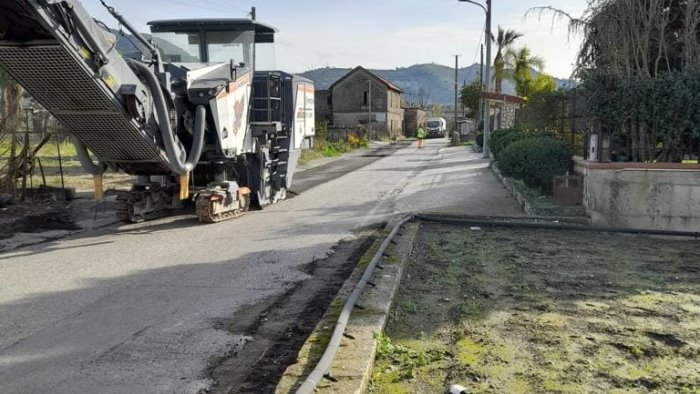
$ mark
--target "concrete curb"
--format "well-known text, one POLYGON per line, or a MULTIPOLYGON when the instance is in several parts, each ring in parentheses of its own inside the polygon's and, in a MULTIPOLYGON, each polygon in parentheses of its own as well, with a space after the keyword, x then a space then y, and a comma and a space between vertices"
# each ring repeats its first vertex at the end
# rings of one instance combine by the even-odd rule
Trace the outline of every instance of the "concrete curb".
POLYGON ((512 184, 511 180, 503 175, 497 165, 496 162, 492 161, 489 167, 506 189, 512 194, 516 201, 521 207, 527 215, 534 218, 538 218, 550 220, 558 220, 583 224, 590 224, 589 218, 579 217, 544 216, 538 214, 537 211, 522 193, 512 184))
MULTIPOLYGON (((409 222, 402 228, 401 235, 395 238, 396 243, 387 250, 389 257, 382 265, 383 269, 376 269, 373 278, 374 286, 368 286, 358 301, 359 307, 351 314, 346 330, 347 335, 343 339, 330 371, 332 380, 326 379, 318 385, 316 393, 364 393, 371 379, 376 349, 375 334, 383 331, 412 251, 414 241, 419 229, 419 223, 409 222)), ((325 349, 325 344, 335 325, 339 311, 367 266, 363 264, 359 264, 342 287, 325 316, 300 350, 297 363, 288 367, 277 386, 275 393, 294 393, 314 367, 325 349)), ((366 253, 361 261, 369 261, 385 238, 381 237, 366 253)))
POLYGON ((510 180, 504 176, 502 174, 496 163, 497 162, 491 162, 490 166, 489 166, 499 180, 504 186, 512 194, 515 199, 525 212, 528 216, 537 216, 536 211, 523 195, 515 188, 510 180))

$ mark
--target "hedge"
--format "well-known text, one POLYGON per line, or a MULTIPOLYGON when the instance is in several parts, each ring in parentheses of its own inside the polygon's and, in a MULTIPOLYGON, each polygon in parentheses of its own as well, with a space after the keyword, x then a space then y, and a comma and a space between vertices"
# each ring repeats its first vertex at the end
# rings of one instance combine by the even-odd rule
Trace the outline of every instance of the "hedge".
POLYGON ((500 129, 493 132, 489 138, 489 148, 496 161, 502 161, 502 154, 507 147, 514 142, 528 138, 532 138, 532 135, 517 129, 500 129))
POLYGON ((567 145, 551 137, 536 137, 513 142, 503 151, 502 158, 499 162, 499 166, 504 175, 519 179, 531 187, 538 188, 546 192, 551 191, 553 177, 557 175, 564 175, 570 167, 571 153, 567 145))

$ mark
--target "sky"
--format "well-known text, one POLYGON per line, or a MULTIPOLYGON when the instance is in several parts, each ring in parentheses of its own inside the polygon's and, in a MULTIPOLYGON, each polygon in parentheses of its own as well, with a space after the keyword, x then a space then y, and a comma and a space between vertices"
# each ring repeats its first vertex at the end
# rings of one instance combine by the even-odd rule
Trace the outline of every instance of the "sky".
MULTIPOLYGON (((256 6, 258 20, 279 29, 275 54, 275 67, 290 72, 299 72, 322 67, 353 67, 359 65, 369 68, 390 69, 424 63, 433 63, 454 66, 454 54, 460 54, 460 67, 479 62, 479 44, 483 41, 484 11, 476 6, 451 0, 259 0, 105 0, 138 28, 146 32, 148 20, 179 18, 245 18, 251 7, 256 6)), ((578 17, 583 11, 587 0, 493 0, 493 31, 498 25, 524 33, 523 37, 516 42, 516 47, 527 45, 534 54, 543 57, 546 63, 545 72, 560 78, 569 78, 580 42, 580 37, 568 37, 566 22, 560 21, 553 24, 550 16, 539 20, 536 15, 525 18, 526 10, 536 6, 553 5, 578 17)), ((90 14, 111 26, 117 25, 98 0, 81 0, 90 14)))

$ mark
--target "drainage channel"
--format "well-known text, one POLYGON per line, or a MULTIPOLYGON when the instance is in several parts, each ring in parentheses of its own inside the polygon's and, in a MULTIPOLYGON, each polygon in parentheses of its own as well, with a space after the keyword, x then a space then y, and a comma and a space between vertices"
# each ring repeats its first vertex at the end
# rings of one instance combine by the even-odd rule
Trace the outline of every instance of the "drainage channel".
POLYGON ((406 223, 415 221, 419 222, 470 226, 537 229, 552 230, 579 231, 644 235, 685 237, 700 239, 700 232, 641 229, 633 229, 606 227, 577 225, 537 221, 524 221, 520 218, 508 218, 465 216, 461 217, 420 214, 409 214, 397 223, 383 242, 366 269, 362 277, 345 303, 330 340, 319 362, 296 392, 298 394, 313 394, 317 385, 328 373, 339 347, 352 311, 387 249, 401 229, 406 223))

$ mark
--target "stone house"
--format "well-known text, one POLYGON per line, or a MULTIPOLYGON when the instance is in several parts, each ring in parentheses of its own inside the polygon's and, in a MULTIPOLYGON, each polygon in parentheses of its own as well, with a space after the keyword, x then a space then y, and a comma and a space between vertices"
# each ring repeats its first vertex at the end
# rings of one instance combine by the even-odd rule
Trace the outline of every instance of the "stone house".
POLYGON ((332 124, 333 116, 331 101, 331 95, 330 90, 326 89, 327 90, 315 90, 315 115, 316 121, 325 121, 332 124))
POLYGON ((377 139, 383 137, 395 138, 400 136, 403 130, 404 112, 401 106, 401 98, 402 90, 397 86, 360 66, 358 66, 330 86, 330 92, 333 123, 334 127, 343 127, 354 128, 360 126, 371 129, 370 138, 377 139))
POLYGON ((417 107, 405 107, 404 110, 404 135, 408 137, 415 137, 418 127, 421 126, 425 127, 430 114, 427 110, 417 107))
POLYGON ((494 130, 510 128, 515 127, 516 112, 521 106, 525 104, 526 100, 522 97, 507 95, 501 93, 489 92, 482 92, 481 97, 489 101, 494 112, 492 116, 494 120, 491 126, 494 130))

